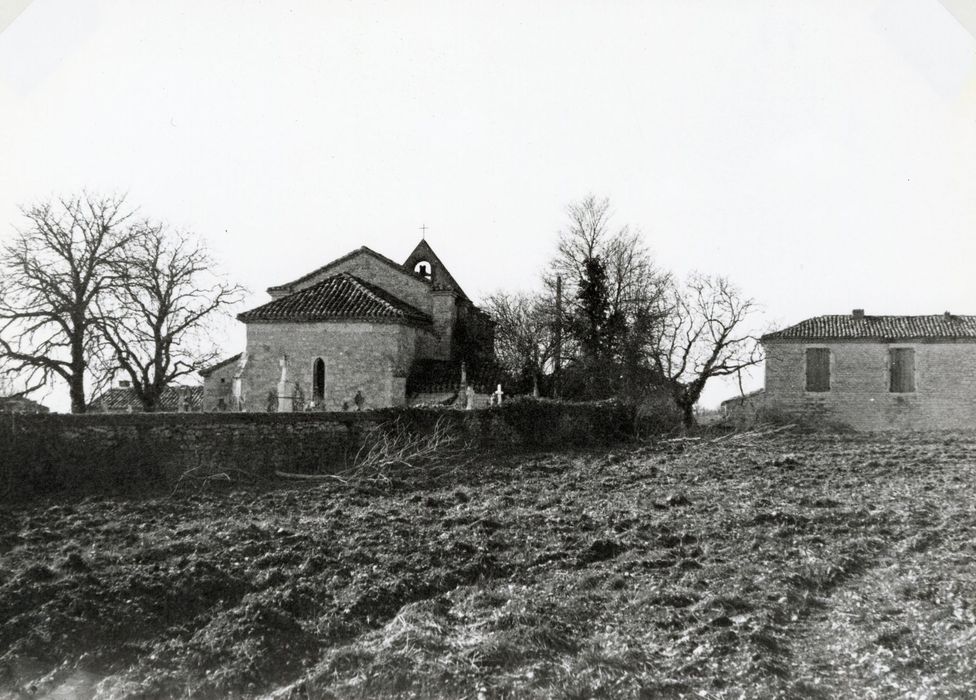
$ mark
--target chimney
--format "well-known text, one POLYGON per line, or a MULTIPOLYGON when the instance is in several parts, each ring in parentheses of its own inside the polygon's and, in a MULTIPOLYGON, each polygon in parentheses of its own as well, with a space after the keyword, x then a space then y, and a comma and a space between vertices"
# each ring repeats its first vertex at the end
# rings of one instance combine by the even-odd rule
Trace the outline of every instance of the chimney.
POLYGON ((944 312, 944 316, 946 320, 951 320, 952 315, 950 311, 949 312, 948 310, 944 312))
POLYGON ((853 310, 852 314, 855 319, 863 319, 865 315, 864 309, 853 309, 853 310))

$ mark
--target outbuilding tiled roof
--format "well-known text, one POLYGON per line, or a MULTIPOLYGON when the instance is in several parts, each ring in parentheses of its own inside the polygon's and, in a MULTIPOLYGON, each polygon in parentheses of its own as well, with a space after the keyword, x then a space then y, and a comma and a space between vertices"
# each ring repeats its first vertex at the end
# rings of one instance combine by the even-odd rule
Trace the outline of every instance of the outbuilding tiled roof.
POLYGON ((749 399, 756 399, 762 397, 765 392, 765 388, 760 388, 747 393, 734 396, 721 402, 720 406, 726 408, 736 404, 748 402, 749 399))
MULTIPOLYGON (((170 386, 164 388, 160 400, 159 410, 165 412, 200 411, 202 406, 203 386, 170 386)), ((143 412, 143 406, 132 387, 116 387, 108 390, 89 404, 89 410, 96 412, 143 412)))
POLYGON ((976 317, 946 314, 910 316, 828 315, 811 318, 782 330, 764 335, 761 340, 874 340, 889 341, 912 340, 976 340, 976 317))
POLYGON ((28 413, 32 414, 39 413, 49 413, 49 408, 37 402, 25 397, 0 397, 0 413, 28 413))
POLYGON ((239 360, 243 353, 239 353, 214 364, 198 371, 198 373, 202 376, 206 377, 215 371, 239 360))
POLYGON ((360 320, 432 324, 431 317, 380 288, 348 273, 340 273, 312 286, 267 303, 252 310, 239 314, 238 319, 245 322, 360 320))

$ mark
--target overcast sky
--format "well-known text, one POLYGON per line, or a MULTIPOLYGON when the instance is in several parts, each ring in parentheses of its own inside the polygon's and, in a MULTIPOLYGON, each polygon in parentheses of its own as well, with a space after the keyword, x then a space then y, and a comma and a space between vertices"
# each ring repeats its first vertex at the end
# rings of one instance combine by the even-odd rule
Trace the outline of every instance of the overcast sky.
MULTIPOLYGON (((936 0, 866 0, 511 2, 168 2, 34 0, 0 33, 0 238, 7 239, 20 222, 17 206, 82 189, 123 193, 145 213, 204 236, 228 275, 252 290, 246 308, 266 301, 265 287, 286 282, 363 244, 402 260, 418 241, 422 223, 434 248, 475 301, 496 289, 533 289, 564 223, 566 204, 590 193, 611 198, 616 223, 638 226, 663 268, 724 273, 763 305, 758 331, 860 306, 876 314, 976 313, 976 39, 936 0)), ((227 355, 243 348, 243 331, 235 321, 226 332, 227 355)), ((708 388, 705 403, 711 406, 734 390, 718 385, 708 388)), ((67 402, 56 392, 44 401, 62 410, 67 402)))

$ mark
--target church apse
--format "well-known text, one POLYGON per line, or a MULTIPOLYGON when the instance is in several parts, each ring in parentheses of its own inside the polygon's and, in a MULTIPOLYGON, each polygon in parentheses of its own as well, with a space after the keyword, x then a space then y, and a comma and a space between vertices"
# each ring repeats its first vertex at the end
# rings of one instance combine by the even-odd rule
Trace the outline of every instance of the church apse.
POLYGON ((340 410, 359 394, 370 408, 404 404, 411 379, 422 365, 435 373, 459 377, 462 363, 471 370, 491 364, 493 356, 493 325, 490 318, 475 306, 426 241, 421 241, 404 263, 398 263, 363 246, 287 284, 268 288, 273 300, 237 316, 247 329, 248 364, 242 378, 248 410, 264 410, 265 397, 276 392, 281 372, 278 360, 286 355, 289 379, 309 401, 326 410, 340 410))

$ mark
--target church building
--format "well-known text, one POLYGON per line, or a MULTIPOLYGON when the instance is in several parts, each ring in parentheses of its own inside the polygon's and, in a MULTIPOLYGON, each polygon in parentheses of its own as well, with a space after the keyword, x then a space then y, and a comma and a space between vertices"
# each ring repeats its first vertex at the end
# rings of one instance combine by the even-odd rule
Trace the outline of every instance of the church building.
POLYGON ((295 280, 267 289, 272 301, 237 316, 246 327, 246 352, 201 372, 204 378, 204 410, 298 410, 311 407, 321 410, 343 410, 405 405, 409 395, 429 390, 427 386, 449 376, 459 384, 462 362, 470 370, 492 363, 495 325, 488 315, 475 306, 426 241, 422 239, 402 265, 364 246, 295 280))

